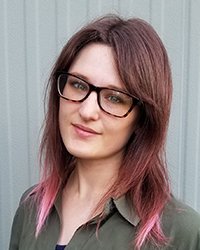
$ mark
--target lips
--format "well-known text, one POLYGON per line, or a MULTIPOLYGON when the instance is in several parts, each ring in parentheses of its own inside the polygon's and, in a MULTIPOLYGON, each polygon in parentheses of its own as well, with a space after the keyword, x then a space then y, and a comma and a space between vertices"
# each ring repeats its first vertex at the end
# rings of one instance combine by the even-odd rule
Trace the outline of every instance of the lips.
POLYGON ((75 128, 76 129, 89 134, 101 134, 99 132, 95 131, 95 130, 88 127, 86 127, 80 124, 72 124, 75 128))

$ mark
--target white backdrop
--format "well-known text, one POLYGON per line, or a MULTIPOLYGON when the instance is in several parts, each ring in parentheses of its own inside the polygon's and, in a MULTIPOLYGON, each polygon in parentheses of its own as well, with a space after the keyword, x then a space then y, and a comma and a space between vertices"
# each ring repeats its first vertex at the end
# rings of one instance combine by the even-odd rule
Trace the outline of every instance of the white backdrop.
POLYGON ((39 132, 43 117, 43 105, 44 87, 47 81, 49 72, 56 57, 65 43, 72 33, 89 20, 106 13, 118 13, 124 16, 133 16, 142 18, 151 23, 160 35, 168 51, 172 67, 174 86, 174 97, 167 147, 168 160, 174 194, 180 198, 200 212, 200 144, 200 14, 200 0, 96 0, 4 0, 0 0, 0 91, 1 95, 0 102, 0 239, 1 249, 7 249, 12 219, 22 192, 31 185, 37 182, 38 176, 38 169, 37 154, 39 142, 39 132))

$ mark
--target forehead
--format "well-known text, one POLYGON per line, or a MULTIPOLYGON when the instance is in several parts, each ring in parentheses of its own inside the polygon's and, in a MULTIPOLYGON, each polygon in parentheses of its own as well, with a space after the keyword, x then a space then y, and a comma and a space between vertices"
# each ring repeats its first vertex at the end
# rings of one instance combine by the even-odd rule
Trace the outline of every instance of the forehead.
POLYGON ((71 73, 76 74, 86 77, 84 78, 97 86, 107 86, 105 87, 111 86, 119 88, 123 88, 124 85, 121 79, 117 70, 116 64, 114 59, 113 52, 112 48, 106 45, 98 43, 94 43, 88 45, 81 50, 76 57, 73 62, 69 69, 70 74, 71 73))

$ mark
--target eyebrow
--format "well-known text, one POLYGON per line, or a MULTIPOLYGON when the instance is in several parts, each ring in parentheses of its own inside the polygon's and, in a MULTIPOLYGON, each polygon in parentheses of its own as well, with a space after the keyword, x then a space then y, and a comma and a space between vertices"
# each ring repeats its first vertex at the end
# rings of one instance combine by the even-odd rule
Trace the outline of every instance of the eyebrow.
POLYGON ((76 72, 68 72, 68 73, 73 75, 83 80, 84 81, 88 82, 89 84, 90 82, 89 78, 84 75, 81 74, 76 72))
MULTIPOLYGON (((86 82, 95 86, 96 86, 96 84, 89 80, 90 79, 86 76, 77 72, 68 72, 68 73, 73 75, 79 78, 84 81, 86 81, 86 82)), ((109 84, 106 86, 104 87, 107 88, 113 89, 117 91, 117 90, 128 93, 126 89, 124 88, 119 88, 111 84, 109 84)))

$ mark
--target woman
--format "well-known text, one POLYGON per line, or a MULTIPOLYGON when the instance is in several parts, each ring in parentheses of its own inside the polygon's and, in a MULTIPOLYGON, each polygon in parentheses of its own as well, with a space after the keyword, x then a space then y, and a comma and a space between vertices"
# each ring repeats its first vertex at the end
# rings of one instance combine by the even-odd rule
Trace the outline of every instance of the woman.
POLYGON ((44 132, 41 147, 42 178, 39 184, 24 194, 14 219, 10 244, 10 250, 61 249, 85 249, 89 250, 98 249, 172 249, 193 250, 200 249, 200 217, 195 211, 179 202, 171 195, 166 167, 164 149, 169 118, 172 92, 171 74, 166 51, 159 37, 150 25, 139 19, 124 20, 116 16, 106 16, 89 24, 74 35, 64 47, 54 66, 49 83, 48 111, 45 120, 44 132))

